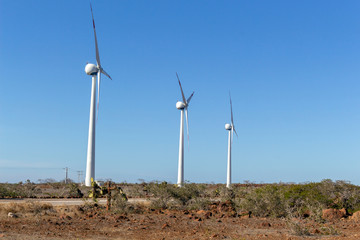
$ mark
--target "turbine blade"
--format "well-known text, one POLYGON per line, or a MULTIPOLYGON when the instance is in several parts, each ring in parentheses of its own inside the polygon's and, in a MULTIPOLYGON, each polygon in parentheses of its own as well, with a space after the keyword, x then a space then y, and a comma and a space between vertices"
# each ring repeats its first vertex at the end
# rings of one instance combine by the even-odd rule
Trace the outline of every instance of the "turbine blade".
POLYGON ((97 94, 98 92, 97 97, 97 105, 96 118, 96 122, 98 121, 99 107, 100 90, 100 79, 101 73, 102 72, 98 71, 98 76, 96 77, 98 77, 97 81, 98 79, 97 94))
POLYGON ((188 109, 186 106, 185 110, 186 124, 187 132, 188 146, 189 144, 189 132, 188 117, 188 109))
POLYGON ((91 2, 90 1, 90 5, 92 17, 93 24, 94 34, 95 42, 96 58, 97 64, 100 69, 101 69, 101 65, 100 60, 98 46, 96 32, 95 27, 95 23, 93 13, 91 2))
POLYGON ((235 133, 238 138, 238 135, 235 129, 233 118, 232 103, 230 91, 229 92, 230 103, 231 111, 231 119, 232 133, 232 137, 233 139, 233 134, 235 131, 235 133))
POLYGON ((187 100, 187 104, 189 104, 191 99, 192 99, 192 98, 194 94, 194 91, 187 100))
POLYGON ((111 81, 112 79, 110 76, 110 75, 107 74, 104 69, 101 68, 100 72, 101 70, 101 74, 102 73, 107 76, 111 81))
POLYGON ((231 131, 231 145, 233 142, 233 136, 234 128, 232 128, 231 131))
POLYGON ((237 137, 238 137, 238 135, 234 126, 234 124, 232 127, 237 137))
POLYGON ((176 71, 176 74, 179 84, 182 96, 184 104, 187 105, 187 102, 184 94, 183 91, 179 77, 176 71))

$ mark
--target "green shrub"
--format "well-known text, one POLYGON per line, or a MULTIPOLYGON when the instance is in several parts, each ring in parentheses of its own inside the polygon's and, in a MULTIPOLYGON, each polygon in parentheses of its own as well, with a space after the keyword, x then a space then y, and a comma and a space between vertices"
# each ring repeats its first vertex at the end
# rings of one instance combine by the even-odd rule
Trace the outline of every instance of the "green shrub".
POLYGON ((275 185, 269 185, 262 187, 256 188, 245 195, 244 198, 238 200, 238 203, 234 205, 242 210, 251 211, 253 215, 257 216, 266 217, 270 216, 277 217, 285 217, 287 214, 287 208, 285 200, 284 195, 280 186, 273 184, 275 185))
POLYGON ((263 186, 251 188, 248 187, 244 188, 239 187, 233 189, 235 196, 233 200, 237 209, 242 210, 251 211, 255 216, 266 217, 270 216, 277 217, 287 217, 290 215, 296 217, 303 217, 308 215, 315 220, 321 220, 322 210, 328 208, 335 208, 339 209, 344 208, 351 213, 360 209, 360 187, 356 186, 344 181, 338 181, 334 182, 330 180, 324 180, 318 183, 292 184, 271 184, 263 186))
POLYGON ((205 208, 204 205, 207 201, 198 199, 201 197, 206 198, 205 190, 206 186, 201 184, 196 184, 190 183, 184 184, 183 188, 176 185, 165 182, 160 183, 156 182, 152 182, 147 185, 147 191, 152 194, 156 198, 152 200, 152 207, 157 208, 164 208, 162 209, 171 208, 179 208, 183 209, 188 207, 193 209, 195 205, 202 206, 202 208, 205 208))
POLYGON ((0 184, 0 198, 8 198, 27 197, 32 197, 34 194, 34 187, 31 185, 19 183, 20 184, 10 184, 4 183, 6 184, 0 184))

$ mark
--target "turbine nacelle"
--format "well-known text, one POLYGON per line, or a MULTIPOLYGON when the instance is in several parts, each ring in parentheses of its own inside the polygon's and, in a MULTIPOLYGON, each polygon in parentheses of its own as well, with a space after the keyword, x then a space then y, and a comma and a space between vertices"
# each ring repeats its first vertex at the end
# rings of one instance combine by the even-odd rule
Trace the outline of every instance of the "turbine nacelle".
POLYGON ((99 69, 96 65, 89 63, 85 66, 85 71, 87 75, 94 75, 98 73, 99 69))
POLYGON ((232 125, 227 123, 226 125, 225 123, 225 129, 228 130, 232 130, 232 125))
POLYGON ((176 104, 176 108, 180 110, 184 109, 186 106, 186 104, 180 101, 179 100, 176 104))

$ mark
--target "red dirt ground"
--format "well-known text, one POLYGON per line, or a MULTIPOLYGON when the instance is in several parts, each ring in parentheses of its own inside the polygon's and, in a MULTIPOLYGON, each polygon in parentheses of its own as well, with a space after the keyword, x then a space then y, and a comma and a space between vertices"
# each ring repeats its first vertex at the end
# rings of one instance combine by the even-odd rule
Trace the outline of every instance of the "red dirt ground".
POLYGON ((306 219, 301 220, 297 219, 290 220, 267 218, 256 218, 245 216, 234 216, 230 213, 226 214, 203 211, 187 212, 189 211, 148 210, 140 214, 122 214, 109 213, 102 209, 97 209, 89 211, 79 211, 79 207, 58 207, 53 214, 21 215, 17 218, 11 218, 3 213, 0 218, 0 239, 144 239, 148 240, 157 239, 272 239, 289 239, 360 239, 360 224, 352 220, 344 219, 335 222, 319 223, 306 219), (310 236, 295 236, 294 229, 294 223, 309 230, 310 236))

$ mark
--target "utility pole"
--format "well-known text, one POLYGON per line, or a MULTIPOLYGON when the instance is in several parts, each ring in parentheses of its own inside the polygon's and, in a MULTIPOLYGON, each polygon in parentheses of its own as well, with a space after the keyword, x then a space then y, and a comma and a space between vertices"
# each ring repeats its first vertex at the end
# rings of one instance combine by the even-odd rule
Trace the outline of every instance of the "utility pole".
POLYGON ((68 167, 66 167, 62 169, 65 169, 65 184, 69 183, 68 182, 68 172, 69 168, 68 167))
POLYGON ((82 183, 83 175, 83 171, 77 171, 78 177, 78 183, 81 184, 82 183))
POLYGON ((78 183, 80 183, 80 172, 82 171, 77 171, 78 177, 78 183))

